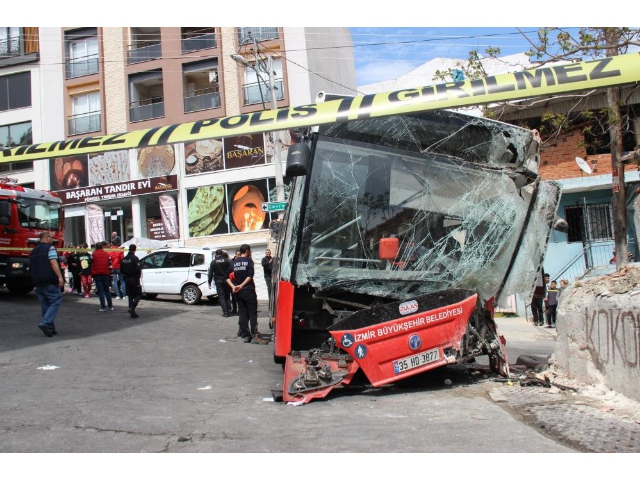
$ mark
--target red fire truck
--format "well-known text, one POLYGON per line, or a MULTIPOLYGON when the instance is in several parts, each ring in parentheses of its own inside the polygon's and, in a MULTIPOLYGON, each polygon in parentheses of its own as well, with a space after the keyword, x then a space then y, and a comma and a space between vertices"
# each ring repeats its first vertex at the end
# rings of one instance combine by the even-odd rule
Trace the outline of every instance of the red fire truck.
POLYGON ((29 256, 31 249, 39 242, 39 234, 43 231, 50 231, 54 238, 53 244, 57 247, 63 247, 63 234, 64 222, 60 198, 53 193, 46 191, 28 188, 18 185, 14 180, 7 177, 0 177, 0 286, 6 286, 12 293, 21 294, 30 292, 34 287, 31 281, 29 266, 29 256))

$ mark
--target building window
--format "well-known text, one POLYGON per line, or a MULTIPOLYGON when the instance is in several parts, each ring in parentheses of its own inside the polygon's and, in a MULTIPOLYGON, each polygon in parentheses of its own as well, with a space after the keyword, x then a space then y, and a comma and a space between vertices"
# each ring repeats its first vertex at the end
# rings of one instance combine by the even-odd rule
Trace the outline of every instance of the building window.
POLYGON ((161 70, 154 70, 137 74, 133 74, 129 76, 129 102, 130 122, 135 122, 164 117, 163 75, 161 70))
MULTIPOLYGON (((243 104, 246 106, 256 104, 262 104, 266 110, 271 108, 270 80, 268 72, 262 71, 265 69, 261 69, 259 74, 254 66, 244 67, 244 81, 242 86, 243 92, 243 104)), ((275 74, 274 78, 274 82, 276 93, 275 97, 278 101, 284 99, 282 64, 281 59, 275 59, 273 65, 275 74)))
POLYGON ((241 45, 247 43, 250 39, 254 39, 258 41, 262 41, 274 39, 280 38, 279 37, 278 27, 238 27, 238 43, 241 45))
POLYGON ((212 27, 181 27, 181 37, 182 53, 206 49, 215 48, 216 46, 215 29, 212 27))
POLYGON ((220 94, 220 90, 218 80, 218 62, 216 58, 211 60, 183 64, 183 91, 184 113, 215 108, 221 107, 220 94))
POLYGON ((72 114, 70 118, 68 127, 69 135, 73 135, 99 131, 101 128, 101 111, 100 96, 99 92, 92 92, 86 94, 76 95, 72 97, 72 114))
POLYGON ((131 27, 130 32, 130 36, 131 44, 128 49, 128 63, 131 64, 143 62, 161 58, 162 57, 161 34, 159 27, 131 27))
MULTIPOLYGON (((32 136, 32 130, 31 121, 17 124, 7 125, 0 126, 0 149, 5 148, 12 148, 21 145, 30 145, 33 143, 32 136)), ((4 163, 0 163, 0 172, 4 173, 21 170, 33 170, 33 161, 22 161, 24 162, 4 163)))
POLYGON ((0 111, 4 111, 32 106, 31 105, 31 77, 30 72, 22 72, 22 73, 0 77, 0 111))
POLYGON ((97 32, 96 27, 88 29, 76 30, 69 32, 65 32, 66 66, 66 79, 74 78, 98 73, 99 69, 98 59, 99 59, 97 32))
POLYGON ((606 203, 600 203, 565 207, 565 214, 569 229, 567 233, 567 242, 582 242, 607 241, 613 240, 613 228, 612 221, 611 202, 606 203))

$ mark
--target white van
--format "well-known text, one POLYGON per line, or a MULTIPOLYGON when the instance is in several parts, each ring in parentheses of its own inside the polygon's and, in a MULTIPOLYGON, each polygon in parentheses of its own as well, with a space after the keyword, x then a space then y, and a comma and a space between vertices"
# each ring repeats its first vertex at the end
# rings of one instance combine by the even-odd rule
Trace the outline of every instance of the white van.
POLYGON ((142 291, 146 298, 154 298, 158 295, 180 295, 185 303, 191 305, 198 303, 203 296, 212 301, 217 299, 215 287, 209 289, 208 282, 208 269, 213 257, 214 250, 208 248, 188 247, 170 247, 157 250, 143 257, 140 262, 142 271, 141 279, 142 291))

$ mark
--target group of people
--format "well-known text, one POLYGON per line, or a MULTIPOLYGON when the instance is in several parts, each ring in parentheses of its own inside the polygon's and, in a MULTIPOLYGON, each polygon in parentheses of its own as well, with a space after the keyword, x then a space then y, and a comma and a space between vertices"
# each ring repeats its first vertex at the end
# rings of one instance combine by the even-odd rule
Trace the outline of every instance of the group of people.
MULTIPOLYGON (((141 270, 140 261, 136 255, 136 245, 130 245, 126 257, 119 248, 106 252, 104 247, 111 247, 112 243, 100 242, 91 247, 95 249, 90 253, 85 243, 78 252, 71 249, 63 255, 72 275, 71 291, 76 291, 87 299, 90 295, 92 282, 95 283, 100 303, 100 313, 114 310, 111 288, 112 283, 116 299, 128 296, 130 318, 139 318, 136 310, 142 294, 140 282, 141 270)), ((239 317, 239 329, 237 334, 245 343, 264 344, 269 343, 261 337, 257 323, 258 304, 254 280, 255 269, 250 246, 244 243, 236 252, 235 257, 230 260, 228 254, 221 249, 217 249, 209 268, 208 277, 209 287, 214 282, 224 318, 237 313, 239 317)), ((50 233, 42 232, 39 237, 39 244, 30 252, 31 276, 41 307, 42 317, 38 327, 48 338, 57 334, 55 321, 61 302, 65 283, 61 260, 50 233)), ((270 296, 271 292, 272 256, 268 249, 262 263, 265 278, 270 296)))
POLYGON ((114 310, 111 288, 112 283, 116 298, 128 297, 130 318, 139 318, 136 309, 142 294, 140 282, 141 271, 140 262, 136 254, 136 245, 129 245, 129 253, 125 256, 122 250, 105 251, 105 247, 112 247, 111 243, 99 242, 93 246, 94 250, 90 253, 86 244, 82 244, 82 250, 77 252, 70 250, 60 257, 53 243, 53 236, 48 232, 42 232, 39 237, 39 242, 30 254, 30 264, 31 278, 41 305, 42 318, 38 326, 47 338, 57 334, 55 322, 64 289, 64 271, 61 265, 66 262, 73 279, 70 292, 77 291, 79 295, 89 299, 92 283, 95 283, 100 303, 100 313, 114 310))
MULTIPOLYGON (((69 293, 77 292, 78 296, 83 296, 89 299, 92 289, 92 284, 95 284, 96 290, 99 293, 99 287, 94 278, 96 274, 95 269, 102 272, 98 276, 103 276, 106 269, 102 264, 93 267, 93 256, 90 252, 87 243, 77 246, 78 251, 73 249, 76 247, 72 244, 67 245, 69 249, 59 257, 62 270, 66 265, 71 277, 69 281, 69 293)), ((108 248, 117 247, 108 252, 109 286, 116 298, 123 299, 126 295, 126 285, 120 269, 122 260, 124 257, 124 251, 116 248, 122 244, 117 232, 113 232, 111 242, 101 242, 103 249, 108 248)), ((96 249, 97 245, 91 245, 91 249, 96 249)))
POLYGON ((560 280, 560 285, 554 280, 552 281, 549 274, 544 273, 539 276, 534 290, 531 304, 534 326, 545 326, 545 320, 547 328, 556 328, 557 308, 561 292, 568 286, 568 281, 565 279, 560 280))
MULTIPOLYGON (((214 283, 224 318, 237 313, 239 317, 239 329, 237 334, 245 343, 264 344, 269 343, 262 338, 257 326, 257 315, 258 307, 256 290, 254 281, 255 269, 251 249, 248 244, 243 244, 236 252, 235 257, 230 260, 228 254, 221 249, 216 250, 208 271, 208 284, 210 288, 214 283)), ((270 296, 271 293, 271 276, 272 260, 271 253, 268 249, 262 262, 265 278, 270 296)))

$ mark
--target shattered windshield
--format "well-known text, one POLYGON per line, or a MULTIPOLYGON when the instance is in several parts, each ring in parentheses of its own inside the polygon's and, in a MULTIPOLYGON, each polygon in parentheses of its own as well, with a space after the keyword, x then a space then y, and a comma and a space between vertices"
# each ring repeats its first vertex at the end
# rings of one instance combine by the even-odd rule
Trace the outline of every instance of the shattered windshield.
POLYGON ((432 115, 396 117, 335 125, 323 131, 316 142, 299 240, 295 282, 314 286, 319 293, 345 291, 402 299, 450 288, 474 289, 494 296, 504 281, 519 243, 531 201, 537 162, 537 152, 533 132, 482 119, 448 114, 443 122, 432 115))

